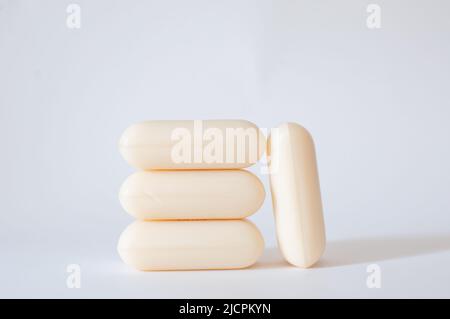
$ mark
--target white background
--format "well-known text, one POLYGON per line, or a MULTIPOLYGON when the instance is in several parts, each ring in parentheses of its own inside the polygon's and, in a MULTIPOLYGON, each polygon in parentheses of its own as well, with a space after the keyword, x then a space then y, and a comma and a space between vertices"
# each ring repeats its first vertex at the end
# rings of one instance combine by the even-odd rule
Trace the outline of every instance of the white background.
MULTIPOLYGON (((233 0, 153 1, 77 1, 81 8, 81 29, 68 29, 66 23, 68 1, 0 0, 0 208, 0 297, 220 297, 224 298, 401 297, 450 297, 450 40, 449 1, 376 1, 381 7, 381 29, 371 30, 366 27, 368 1, 233 0), (117 141, 122 131, 130 124, 149 119, 215 119, 242 117, 266 129, 287 121, 299 122, 310 130, 316 141, 328 239, 326 254, 316 267, 307 271, 288 266, 278 255, 272 217, 271 200, 268 195, 263 208, 251 218, 263 232, 267 248, 258 265, 247 270, 139 273, 122 264, 115 249, 120 232, 133 220, 119 206, 117 195, 121 182, 133 171, 118 154, 117 141), (81 265, 81 289, 66 288, 66 266, 73 263, 81 265), (375 263, 381 267, 382 288, 368 289, 366 266, 375 263)), ((267 175, 261 177, 269 194, 267 175)))

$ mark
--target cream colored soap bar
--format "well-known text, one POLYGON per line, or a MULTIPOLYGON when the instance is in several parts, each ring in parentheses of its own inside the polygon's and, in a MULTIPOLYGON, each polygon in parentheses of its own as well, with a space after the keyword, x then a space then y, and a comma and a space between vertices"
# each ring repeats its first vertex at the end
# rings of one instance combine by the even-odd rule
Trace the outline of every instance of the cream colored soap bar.
POLYGON ((309 267, 316 263, 321 256, 325 248, 325 232, 319 183, 314 144, 309 132, 299 125, 294 123, 286 123, 273 130, 268 143, 268 154, 270 158, 270 179, 277 233, 278 242, 283 255, 288 262, 299 267, 309 267))
POLYGON ((148 121, 136 124, 126 129, 119 141, 119 148, 122 155, 129 164, 138 169, 217 169, 244 168, 252 165, 258 161, 265 149, 265 139, 261 132, 253 123, 243 120, 194 120, 174 121, 169 120, 165 121, 148 121))
POLYGON ((250 222, 246 220, 230 220, 223 221, 137 221, 128 226, 121 236, 118 245, 118 252, 125 263, 139 270, 190 270, 213 269, 234 269, 248 267, 255 263, 262 253, 264 246, 264 241, 258 229, 250 222))
POLYGON ((237 219, 246 217, 256 212, 261 206, 265 197, 264 187, 258 178, 253 174, 244 170, 179 170, 177 171, 141 171, 130 176, 122 185, 119 196, 121 204, 126 211, 138 219, 146 220, 159 219, 237 219))

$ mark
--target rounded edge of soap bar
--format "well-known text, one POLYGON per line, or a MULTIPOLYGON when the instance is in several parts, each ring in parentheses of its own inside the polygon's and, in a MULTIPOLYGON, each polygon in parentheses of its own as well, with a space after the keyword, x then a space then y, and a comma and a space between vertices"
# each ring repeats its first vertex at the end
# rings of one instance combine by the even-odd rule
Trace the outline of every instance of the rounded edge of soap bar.
POLYGON ((184 170, 162 171, 158 170, 148 171, 138 171, 129 176, 123 183, 119 192, 119 200, 124 210, 129 214, 139 220, 207 220, 242 219, 251 216, 259 210, 264 202, 266 194, 262 181, 250 171, 242 169, 234 170, 184 170), (235 183, 231 183, 234 177, 235 183))
POLYGON ((264 248, 264 240, 260 231, 251 221, 244 219, 243 220, 207 221, 135 221, 126 227, 120 236, 117 247, 118 254, 124 263, 140 271, 204 270, 244 269, 254 265, 262 255, 264 248))
POLYGON ((247 120, 235 119, 214 120, 150 120, 136 123, 131 125, 121 134, 118 144, 119 152, 128 164, 137 169, 142 170, 183 170, 190 169, 194 170, 207 169, 234 169, 247 168, 257 163, 263 157, 267 144, 266 138, 260 128, 255 124, 247 120), (249 154, 246 153, 244 162, 237 161, 237 155, 234 153, 234 160, 229 162, 226 153, 227 148, 226 144, 227 134, 222 136, 225 149, 222 160, 224 162, 206 162, 203 158, 198 162, 196 158, 198 151, 194 150, 190 152, 190 162, 173 162, 172 153, 174 145, 180 143, 171 139, 175 129, 186 129, 191 132, 191 142, 194 146, 196 139, 194 122, 201 122, 202 131, 201 134, 202 144, 201 153, 205 152, 206 146, 210 144, 212 137, 216 135, 211 132, 211 136, 205 137, 205 130, 214 128, 218 128, 223 133, 226 128, 234 129, 239 128, 247 129, 252 128, 257 131, 257 149, 256 158, 251 159, 249 154), (231 125, 226 127, 227 122, 231 125), (207 141, 203 140, 207 137, 207 141))
POLYGON ((326 237, 318 172, 314 144, 311 134, 301 125, 292 122, 282 124, 276 128, 276 133, 272 133, 268 139, 267 148, 267 153, 270 158, 270 183, 277 233, 277 238, 280 249, 285 259, 290 263, 301 268, 308 268, 314 265, 323 254, 326 244, 326 237))

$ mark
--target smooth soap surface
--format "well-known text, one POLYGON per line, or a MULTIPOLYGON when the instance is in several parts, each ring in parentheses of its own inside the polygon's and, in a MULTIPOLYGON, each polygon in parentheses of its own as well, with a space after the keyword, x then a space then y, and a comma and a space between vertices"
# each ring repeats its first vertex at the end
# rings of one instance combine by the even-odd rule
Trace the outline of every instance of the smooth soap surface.
POLYGON ((137 172, 128 177, 121 187, 119 195, 120 201, 124 209, 135 218, 142 220, 190 219, 240 219, 251 215, 257 211, 264 202, 265 194, 264 187, 259 179, 253 174, 245 170, 179 170, 175 171, 143 171, 137 172))
POLYGON ((144 170, 157 169, 229 169, 249 167, 257 162, 265 150, 266 146, 265 137, 254 123, 243 120, 203 120, 199 121, 189 120, 160 120, 158 121, 148 121, 135 124, 126 129, 119 140, 119 150, 126 161, 135 168, 144 170))
POLYGON ((295 123, 286 123, 273 130, 269 139, 268 148, 271 191, 272 195, 278 242, 283 255, 288 262, 299 267, 306 268, 317 262, 323 253, 326 244, 322 205, 314 144, 311 136, 307 130, 295 123))
POLYGON ((219 269, 235 269, 248 267, 255 263, 262 253, 264 246, 264 241, 259 231, 254 224, 247 220, 229 220, 227 221, 136 221, 128 226, 120 237, 118 245, 118 252, 123 261, 134 268, 145 271, 158 270, 186 270, 219 269))

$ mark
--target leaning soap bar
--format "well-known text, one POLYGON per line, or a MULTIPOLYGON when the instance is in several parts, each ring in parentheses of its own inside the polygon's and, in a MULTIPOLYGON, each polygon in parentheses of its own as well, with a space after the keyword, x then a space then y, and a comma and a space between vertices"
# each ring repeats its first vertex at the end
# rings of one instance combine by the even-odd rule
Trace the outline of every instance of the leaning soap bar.
POLYGON ((119 148, 122 155, 129 164, 136 168, 145 170, 154 169, 224 169, 249 167, 258 161, 265 149, 265 138, 257 126, 250 122, 243 120, 163 120, 161 121, 148 121, 132 125, 122 135, 119 142, 119 148))
POLYGON ((318 174, 313 140, 308 131, 296 123, 286 123, 273 130, 269 139, 268 146, 270 179, 276 225, 277 235, 279 246, 286 260, 293 265, 304 268, 309 267, 316 263, 323 253, 326 241, 318 174))
POLYGON ((264 241, 259 231, 254 224, 246 220, 230 220, 223 221, 136 221, 127 227, 120 237, 118 245, 118 252, 125 263, 139 270, 185 270, 218 269, 231 269, 244 268, 254 264, 261 255, 264 247, 264 241))
POLYGON ((119 196, 123 208, 135 218, 143 220, 184 219, 238 219, 246 217, 256 212, 261 206, 265 197, 264 187, 259 179, 253 174, 245 170, 179 170, 175 171, 142 171, 132 174, 122 185, 119 196))

